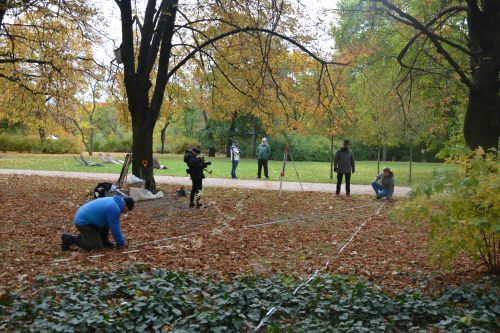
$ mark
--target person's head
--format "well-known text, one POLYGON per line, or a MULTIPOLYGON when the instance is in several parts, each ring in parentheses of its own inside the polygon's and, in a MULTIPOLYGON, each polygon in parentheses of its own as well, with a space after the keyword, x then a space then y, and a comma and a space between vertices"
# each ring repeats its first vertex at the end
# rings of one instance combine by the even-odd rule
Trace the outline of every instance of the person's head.
POLYGON ((238 144, 239 144, 237 140, 233 140, 233 145, 238 146, 238 144))
POLYGON ((267 144, 267 139, 266 138, 262 138, 262 144, 267 144))
POLYGON ((387 177, 392 173, 391 169, 388 167, 384 167, 383 172, 384 176, 387 177))
POLYGON ((133 198, 129 197, 126 197, 125 199, 124 197, 125 205, 123 209, 123 213, 126 213, 132 210, 133 210, 134 206, 134 202, 133 198))
POLYGON ((344 148, 348 148, 350 145, 350 141, 348 140, 344 140, 343 145, 344 148))
POLYGON ((201 152, 200 148, 196 147, 195 147, 191 149, 191 151, 195 157, 196 156, 199 155, 201 152))

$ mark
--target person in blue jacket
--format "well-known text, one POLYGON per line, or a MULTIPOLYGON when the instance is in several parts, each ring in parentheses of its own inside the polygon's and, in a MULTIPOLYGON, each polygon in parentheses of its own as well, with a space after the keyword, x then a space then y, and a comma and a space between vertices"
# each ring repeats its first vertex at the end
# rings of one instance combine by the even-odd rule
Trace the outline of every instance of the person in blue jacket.
POLYGON ((79 208, 74 218, 74 223, 81 235, 75 236, 68 234, 63 234, 61 247, 63 251, 67 251, 72 244, 87 250, 98 249, 115 246, 109 240, 108 236, 110 231, 118 247, 123 247, 125 244, 125 239, 122 232, 120 224, 120 215, 132 210, 134 206, 134 200, 131 198, 123 198, 119 196, 101 198, 88 202, 79 208))

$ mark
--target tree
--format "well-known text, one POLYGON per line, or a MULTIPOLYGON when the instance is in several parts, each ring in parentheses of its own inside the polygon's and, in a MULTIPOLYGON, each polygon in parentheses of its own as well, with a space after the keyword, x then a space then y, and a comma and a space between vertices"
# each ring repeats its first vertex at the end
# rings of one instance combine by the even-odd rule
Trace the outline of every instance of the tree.
POLYGON ((58 92, 57 88, 50 84, 51 79, 55 81, 60 79, 65 68, 71 67, 74 73, 82 72, 87 64, 94 62, 94 58, 89 55, 89 44, 99 42, 100 33, 95 29, 93 19, 96 15, 96 11, 88 1, 83 0, 67 1, 45 0, 21 1, 11 0, 0 0, 0 81, 5 85, 7 81, 34 94, 39 94, 47 96, 55 96, 58 92), (76 35, 80 46, 76 48, 70 47, 61 41, 71 40, 76 35))
POLYGON ((132 124, 133 142, 132 150, 134 158, 132 172, 137 176, 145 179, 146 188, 154 190, 155 186, 152 165, 153 131, 159 115, 167 85, 177 71, 199 54, 205 52, 219 41, 231 36, 241 34, 266 35, 280 38, 309 55, 325 66, 336 63, 323 60, 308 49, 300 42, 278 31, 280 27, 281 15, 288 6, 284 1, 255 4, 256 8, 250 8, 251 3, 234 1, 218 1, 214 4, 203 5, 201 1, 196 4, 195 9, 181 8, 177 0, 147 0, 142 22, 132 8, 132 0, 115 0, 120 10, 122 27, 122 43, 120 47, 121 58, 123 62, 124 82, 132 124), (174 40, 174 35, 181 41, 177 44, 174 40), (138 30, 134 36, 134 23, 138 30), (153 70, 156 74, 153 84, 153 70), (178 15, 183 18, 178 20, 178 15), (138 43, 133 42, 137 39, 138 43))
POLYGON ((420 20, 417 16, 387 0, 369 0, 383 5, 376 10, 401 23, 416 30, 416 34, 408 41, 397 57, 398 62, 405 68, 412 71, 421 71, 426 70, 404 62, 411 48, 423 49, 423 43, 428 41, 432 48, 432 52, 437 55, 428 57, 441 64, 445 61, 456 74, 461 82, 467 87, 469 99, 463 127, 464 136, 467 144, 470 148, 475 149, 480 146, 485 149, 497 148, 500 135, 500 7, 499 0, 467 0, 464 5, 459 1, 451 1, 445 6, 438 8, 433 17, 425 21, 420 20), (443 29, 447 26, 453 25, 468 32, 466 36, 462 35, 458 41, 444 34, 450 29, 443 29), (460 60, 460 55, 465 55, 469 59, 468 69, 460 60))

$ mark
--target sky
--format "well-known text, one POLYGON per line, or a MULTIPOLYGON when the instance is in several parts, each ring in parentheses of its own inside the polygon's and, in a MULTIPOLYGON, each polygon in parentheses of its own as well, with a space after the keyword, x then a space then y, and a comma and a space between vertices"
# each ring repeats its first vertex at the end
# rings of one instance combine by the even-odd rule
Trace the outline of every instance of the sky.
MULTIPOLYGON (((310 18, 308 21, 311 29, 316 35, 314 47, 324 53, 331 53, 334 48, 334 40, 330 38, 326 32, 330 24, 335 19, 334 12, 338 0, 300 0, 300 2, 306 9, 310 18)), ((120 22, 120 18, 119 10, 115 2, 111 0, 93 0, 95 4, 101 11, 104 18, 102 25, 99 29, 105 31, 106 35, 103 45, 96 47, 95 51, 98 58, 105 63, 109 63, 114 57, 113 50, 119 46, 121 41, 120 22)), ((139 0, 138 2, 144 2, 139 0)))

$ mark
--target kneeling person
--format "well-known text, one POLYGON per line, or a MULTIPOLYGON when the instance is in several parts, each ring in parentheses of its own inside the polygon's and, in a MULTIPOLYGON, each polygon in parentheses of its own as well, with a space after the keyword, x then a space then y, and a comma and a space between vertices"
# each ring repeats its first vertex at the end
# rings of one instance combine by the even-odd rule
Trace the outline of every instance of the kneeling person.
POLYGON ((89 202, 80 207, 77 212, 74 219, 74 223, 81 235, 76 236, 65 234, 62 235, 62 243, 61 247, 63 251, 67 251, 72 244, 87 250, 104 248, 113 246, 108 237, 110 230, 114 239, 119 247, 125 246, 125 239, 121 230, 120 221, 120 215, 132 210, 134 206, 134 200, 131 198, 123 198, 119 196, 100 198, 89 202))
POLYGON ((383 197, 387 197, 387 199, 391 199, 394 191, 394 186, 395 182, 393 173, 389 167, 385 167, 383 170, 383 173, 379 174, 372 182, 372 186, 376 194, 376 199, 380 199, 383 197), (376 182, 380 180, 381 183, 376 182))

